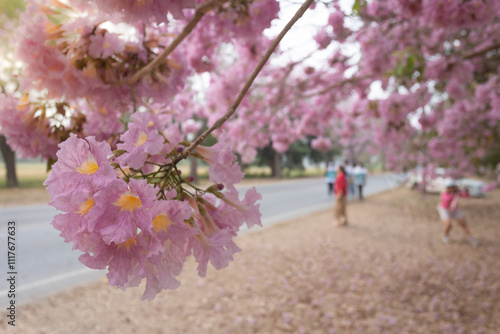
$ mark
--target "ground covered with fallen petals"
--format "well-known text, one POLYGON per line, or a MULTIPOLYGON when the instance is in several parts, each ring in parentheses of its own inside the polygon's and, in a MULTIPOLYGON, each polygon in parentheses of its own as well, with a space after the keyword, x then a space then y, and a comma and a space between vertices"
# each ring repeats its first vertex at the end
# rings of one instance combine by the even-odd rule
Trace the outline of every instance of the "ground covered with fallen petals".
POLYGON ((5 318, 0 325, 0 332, 19 333, 276 333, 499 333, 500 324, 500 191, 493 192, 488 198, 463 200, 460 204, 469 221, 470 227, 481 244, 477 249, 469 245, 461 230, 456 227, 452 230, 450 245, 441 244, 441 227, 435 207, 438 201, 438 196, 424 196, 402 188, 367 198, 364 203, 352 202, 348 207, 351 225, 345 228, 335 228, 332 221, 333 209, 297 219, 238 237, 237 242, 243 250, 227 268, 221 271, 210 270, 204 280, 196 276, 194 263, 190 263, 181 277, 182 285, 178 290, 160 293, 152 303, 139 301, 143 288, 122 291, 111 287, 103 280, 18 306, 17 327, 7 326, 5 318))

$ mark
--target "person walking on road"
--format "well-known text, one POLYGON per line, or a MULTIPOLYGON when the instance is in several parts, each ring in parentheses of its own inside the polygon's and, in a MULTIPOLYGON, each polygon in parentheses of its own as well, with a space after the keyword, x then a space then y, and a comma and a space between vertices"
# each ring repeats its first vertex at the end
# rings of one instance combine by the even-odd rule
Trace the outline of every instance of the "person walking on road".
POLYGON ((328 194, 329 196, 334 194, 334 187, 336 175, 336 169, 333 163, 334 162, 329 162, 325 173, 325 179, 327 183, 328 187, 328 194))
POLYGON ((446 184, 446 190, 441 193, 441 201, 437 208, 441 219, 444 225, 442 241, 445 243, 450 243, 449 234, 452 227, 451 220, 455 219, 468 237, 472 246, 477 247, 478 243, 471 233, 467 226, 464 215, 458 207, 458 203, 459 197, 468 197, 468 193, 460 193, 455 181, 450 179, 446 184))
POLYGON ((347 178, 345 168, 339 165, 337 169, 337 174, 335 182, 335 199, 334 214, 336 221, 336 226, 348 226, 348 220, 346 211, 348 190, 347 178))
POLYGON ((352 198, 355 197, 354 177, 354 170, 356 166, 356 163, 353 164, 349 163, 346 159, 345 163, 345 167, 344 169, 346 173, 346 177, 348 190, 348 197, 352 198))
POLYGON ((358 193, 358 199, 363 202, 363 188, 366 184, 367 173, 367 169, 364 167, 363 163, 358 163, 360 164, 356 166, 353 171, 354 177, 354 183, 356 190, 358 193))

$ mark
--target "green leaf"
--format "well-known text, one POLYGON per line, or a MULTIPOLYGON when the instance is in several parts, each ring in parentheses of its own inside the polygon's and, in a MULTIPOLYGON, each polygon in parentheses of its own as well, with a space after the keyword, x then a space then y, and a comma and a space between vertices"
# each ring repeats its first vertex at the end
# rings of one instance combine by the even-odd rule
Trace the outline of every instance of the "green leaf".
POLYGON ((404 74, 405 70, 401 62, 398 61, 398 62, 394 71, 395 76, 399 78, 401 78, 404 74))
POLYGON ((414 55, 410 54, 411 55, 407 56, 406 71, 406 73, 410 73, 409 74, 413 73, 415 64, 415 59, 414 55))
POLYGON ((355 11, 358 15, 359 14, 361 5, 360 2, 360 0, 355 0, 355 1, 353 5, 352 10, 353 14, 355 11))
POLYGON ((57 161, 57 159, 51 158, 50 157, 47 161, 47 170, 46 170, 47 172, 51 171, 53 164, 55 164, 57 161))
POLYGON ((5 14, 8 18, 17 18, 19 14, 19 12, 21 12, 25 10, 26 5, 25 1, 21 0, 0 0, 0 12, 5 14))
POLYGON ((163 178, 153 178, 149 180, 148 179, 148 183, 153 184, 158 184, 162 182, 163 180, 163 178))

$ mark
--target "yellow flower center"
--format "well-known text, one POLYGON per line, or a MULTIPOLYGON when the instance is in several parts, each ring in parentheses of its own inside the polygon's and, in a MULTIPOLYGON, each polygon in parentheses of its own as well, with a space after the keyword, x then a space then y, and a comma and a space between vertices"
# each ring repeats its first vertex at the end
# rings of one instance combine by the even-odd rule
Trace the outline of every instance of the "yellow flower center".
POLYGON ((150 2, 150 0, 137 0, 137 7, 139 7, 139 8, 144 6, 150 2))
POLYGON ((94 205, 94 201, 92 197, 89 197, 86 201, 81 204, 80 204, 78 213, 81 215, 83 215, 87 213, 93 206, 94 205))
POLYGON ((148 127, 152 127, 154 124, 153 120, 152 122, 151 120, 148 124, 148 127))
POLYGON ((144 144, 144 143, 147 139, 147 135, 145 133, 141 132, 137 141, 135 144, 136 146, 140 146, 140 145, 144 144))
POLYGON ((97 163, 93 157, 90 157, 78 168, 77 169, 78 172, 82 174, 86 174, 90 175, 95 173, 98 169, 99 167, 97 163))
POLYGON ((127 240, 123 242, 118 244, 117 247, 120 248, 124 246, 125 246, 127 251, 129 251, 131 247, 137 245, 137 242, 135 238, 133 237, 132 237, 127 240))
POLYGON ((153 226, 155 231, 158 232, 161 230, 166 231, 167 231, 167 227, 171 225, 173 223, 172 222, 169 217, 165 214, 160 214, 153 219, 153 226))
POLYGON ((125 211, 127 210, 131 212, 141 207, 142 203, 139 197, 131 194, 129 193, 125 193, 120 196, 120 198, 113 204, 116 206, 121 207, 121 211, 125 211))

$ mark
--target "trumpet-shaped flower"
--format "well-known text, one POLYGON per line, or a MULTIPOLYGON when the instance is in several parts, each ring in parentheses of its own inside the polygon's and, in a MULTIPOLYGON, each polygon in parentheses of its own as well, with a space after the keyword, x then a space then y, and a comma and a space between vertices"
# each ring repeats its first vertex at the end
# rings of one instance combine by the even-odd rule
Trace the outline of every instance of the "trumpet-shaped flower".
POLYGON ((210 238, 202 233, 200 233, 191 238, 189 245, 198 264, 197 270, 200 277, 205 277, 208 263, 209 261, 215 269, 221 269, 226 267, 229 262, 233 260, 233 254, 242 250, 232 240, 233 236, 231 232, 227 230, 220 230, 210 238))
POLYGON ((72 133, 67 140, 59 145, 60 149, 57 154, 58 160, 52 167, 52 172, 44 183, 52 197, 56 196, 69 191, 79 191, 79 185, 90 185, 96 189, 100 189, 110 182, 116 179, 116 173, 107 160, 107 156, 111 155, 111 150, 109 144, 105 142, 97 142, 94 137, 88 137, 84 139, 79 138, 72 133))
POLYGON ((256 191, 255 187, 253 187, 246 192, 245 197, 241 202, 238 198, 238 192, 233 185, 228 185, 228 190, 230 191, 224 193, 222 200, 240 212, 245 218, 248 229, 255 225, 262 226, 261 221, 261 214, 259 209, 260 205, 255 203, 259 200, 262 199, 262 195, 256 191))
POLYGON ((152 300, 162 289, 175 289, 181 284, 175 277, 181 273, 185 261, 186 255, 184 249, 176 245, 171 241, 169 240, 164 243, 162 252, 148 257, 147 261, 142 274, 146 279, 146 287, 142 299, 152 300))
POLYGON ((153 228, 150 210, 156 197, 156 192, 153 187, 144 180, 139 180, 131 179, 128 184, 124 181, 120 179, 116 179, 100 192, 95 195, 94 201, 100 203, 105 208, 106 214, 109 218, 103 224, 100 231, 104 242, 108 244, 113 243, 118 244, 130 239, 140 231, 147 232, 153 228))
POLYGON ((146 262, 146 256, 148 252, 148 242, 143 234, 133 236, 121 243, 108 243, 101 242, 92 253, 88 252, 79 257, 80 262, 92 269, 104 269, 108 268, 108 272, 107 276, 111 285, 125 288, 131 286, 137 286, 141 280, 140 274, 144 267, 146 262))
POLYGON ((164 138, 159 134, 158 130, 159 124, 157 118, 153 115, 149 113, 137 113, 132 116, 133 123, 129 124, 129 128, 120 138, 123 143, 118 144, 116 148, 128 151, 116 159, 119 163, 130 167, 136 169, 143 167, 148 155, 154 155, 160 152, 163 147, 164 138))

